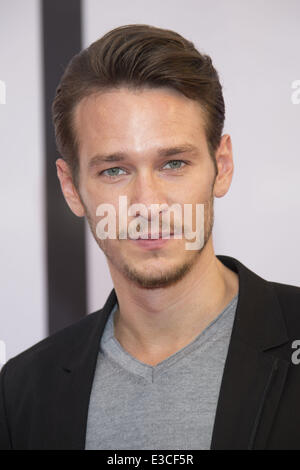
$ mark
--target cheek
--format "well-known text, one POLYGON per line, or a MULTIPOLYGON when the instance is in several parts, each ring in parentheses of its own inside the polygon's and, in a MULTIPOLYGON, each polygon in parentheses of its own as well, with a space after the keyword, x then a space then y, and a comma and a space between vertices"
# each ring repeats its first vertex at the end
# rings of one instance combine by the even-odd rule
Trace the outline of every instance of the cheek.
POLYGON ((199 182, 193 185, 189 185, 185 193, 185 201, 192 204, 200 203, 204 203, 209 200, 210 200, 211 196, 211 186, 207 186, 207 181, 204 185, 204 183, 199 182))
POLYGON ((96 182, 92 181, 85 185, 82 190, 82 196, 84 200, 92 212, 93 216, 95 216, 97 207, 101 204, 110 204, 117 209, 118 205, 118 200, 115 200, 112 196, 111 190, 106 190, 102 187, 96 182))
POLYGON ((193 200, 197 200, 199 202, 205 202, 211 199, 211 195, 213 190, 214 176, 213 168, 211 167, 197 175, 197 177, 191 184, 189 188, 190 196, 193 200))

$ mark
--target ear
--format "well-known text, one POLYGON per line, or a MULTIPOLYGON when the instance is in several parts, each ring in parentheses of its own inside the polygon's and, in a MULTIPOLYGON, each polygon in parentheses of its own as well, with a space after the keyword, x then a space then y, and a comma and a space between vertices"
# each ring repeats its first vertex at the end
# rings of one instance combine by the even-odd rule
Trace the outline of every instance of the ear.
POLYGON ((82 204, 79 196, 73 183, 72 174, 71 176, 71 171, 68 164, 61 158, 56 160, 57 175, 60 182, 61 188, 66 201, 68 205, 74 214, 79 217, 83 217, 85 214, 84 208, 82 204))
POLYGON ((231 138, 229 134, 224 134, 221 139, 220 144, 216 152, 216 160, 218 168, 218 174, 216 177, 214 187, 214 196, 219 198, 224 196, 228 191, 231 184, 233 173, 234 167, 233 162, 232 147, 231 138))

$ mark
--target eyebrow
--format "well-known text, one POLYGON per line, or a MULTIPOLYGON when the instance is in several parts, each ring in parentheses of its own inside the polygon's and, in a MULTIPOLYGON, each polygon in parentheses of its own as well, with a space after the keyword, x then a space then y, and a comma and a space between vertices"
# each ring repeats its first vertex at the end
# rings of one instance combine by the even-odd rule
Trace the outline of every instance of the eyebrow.
MULTIPOLYGON (((124 161, 129 155, 124 152, 118 152, 114 153, 105 155, 97 154, 90 159, 88 164, 88 168, 90 169, 104 162, 117 162, 124 161)), ((182 153, 194 151, 199 150, 196 146, 189 144, 184 144, 179 146, 163 148, 158 149, 157 154, 160 157, 166 157, 182 153)))

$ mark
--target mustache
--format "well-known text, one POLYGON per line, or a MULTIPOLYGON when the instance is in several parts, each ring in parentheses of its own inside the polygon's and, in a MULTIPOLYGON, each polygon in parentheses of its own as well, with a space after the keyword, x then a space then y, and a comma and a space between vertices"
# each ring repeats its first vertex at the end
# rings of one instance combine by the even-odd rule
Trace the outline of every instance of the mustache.
POLYGON ((187 224, 183 225, 182 224, 178 225, 160 224, 159 227, 156 227, 151 230, 151 224, 148 224, 147 221, 144 223, 139 223, 135 226, 130 226, 129 224, 128 230, 120 228, 116 238, 121 239, 125 237, 125 236, 129 238, 135 233, 138 233, 140 237, 144 236, 150 237, 151 235, 155 236, 155 235, 159 234, 159 236, 180 235, 192 232, 192 228, 187 224), (150 227, 147 226, 150 225, 150 227))

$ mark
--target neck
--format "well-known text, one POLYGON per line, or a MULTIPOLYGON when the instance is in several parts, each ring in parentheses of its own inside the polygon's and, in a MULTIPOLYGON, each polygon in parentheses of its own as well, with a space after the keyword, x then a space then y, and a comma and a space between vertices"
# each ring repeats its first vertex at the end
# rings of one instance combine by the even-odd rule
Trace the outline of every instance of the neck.
POLYGON ((204 330, 222 311, 238 291, 238 275, 223 265, 214 254, 211 238, 200 254, 197 261, 191 270, 177 283, 164 288, 150 289, 141 288, 122 276, 110 266, 111 275, 118 300, 119 308, 115 313, 114 325, 116 338, 126 351, 143 361, 154 364, 185 346, 204 330))

